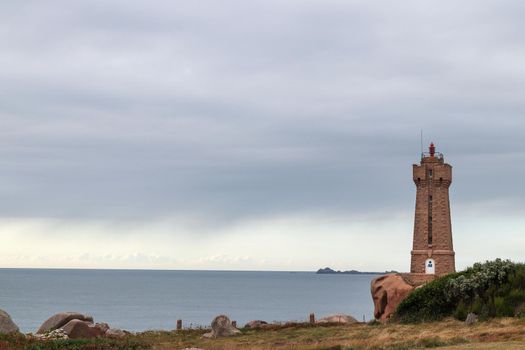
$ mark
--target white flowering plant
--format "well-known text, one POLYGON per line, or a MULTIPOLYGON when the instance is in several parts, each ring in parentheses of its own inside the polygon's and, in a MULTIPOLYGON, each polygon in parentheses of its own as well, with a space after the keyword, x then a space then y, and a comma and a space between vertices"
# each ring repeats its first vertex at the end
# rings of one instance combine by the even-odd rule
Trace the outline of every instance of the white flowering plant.
POLYGON ((439 320, 445 317, 452 316, 462 320, 471 312, 478 314, 480 319, 507 316, 525 317, 525 275, 525 265, 507 260, 497 259, 481 263, 477 263, 466 270, 441 277, 415 290, 399 304, 393 319, 403 322, 417 322, 439 320))

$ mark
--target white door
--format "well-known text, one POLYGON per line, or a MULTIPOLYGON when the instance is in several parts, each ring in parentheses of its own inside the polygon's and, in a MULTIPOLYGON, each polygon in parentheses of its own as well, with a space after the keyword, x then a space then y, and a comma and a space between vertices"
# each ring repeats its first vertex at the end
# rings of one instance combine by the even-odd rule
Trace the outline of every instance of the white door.
POLYGON ((425 263, 425 273, 428 274, 435 274, 435 263, 433 259, 427 259, 425 263))

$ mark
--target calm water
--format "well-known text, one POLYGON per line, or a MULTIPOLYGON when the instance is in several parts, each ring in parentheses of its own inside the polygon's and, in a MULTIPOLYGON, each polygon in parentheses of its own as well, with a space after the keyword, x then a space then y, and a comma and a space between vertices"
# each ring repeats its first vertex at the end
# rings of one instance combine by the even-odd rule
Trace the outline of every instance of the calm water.
POLYGON ((53 270, 31 269, 0 269, 0 308, 8 312, 23 332, 34 332, 44 320, 53 314, 62 311, 77 311, 92 315, 96 322, 107 322, 113 327, 136 331, 151 329, 173 329, 177 319, 183 319, 184 326, 209 325, 214 316, 225 313, 242 325, 249 320, 260 319, 272 321, 305 320, 312 311, 318 316, 336 313, 348 313, 360 320, 365 316, 367 320, 372 319, 373 305, 370 294, 370 282, 376 275, 321 275, 305 272, 235 272, 213 271, 153 271, 131 270, 53 270))

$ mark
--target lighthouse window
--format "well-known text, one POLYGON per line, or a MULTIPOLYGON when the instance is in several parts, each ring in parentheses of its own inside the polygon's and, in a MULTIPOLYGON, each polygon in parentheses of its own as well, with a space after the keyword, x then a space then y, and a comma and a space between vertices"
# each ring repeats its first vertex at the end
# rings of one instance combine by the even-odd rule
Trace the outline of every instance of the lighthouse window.
POLYGON ((432 228, 433 230, 432 223, 432 202, 433 200, 432 195, 429 195, 428 200, 428 244, 429 246, 433 244, 433 235, 432 228))
POLYGON ((433 172, 431 168, 428 172, 429 179, 430 178, 432 178, 433 174, 433 172))
POLYGON ((432 245, 433 241, 432 228, 432 218, 433 217, 429 216, 428 221, 428 245, 432 245))

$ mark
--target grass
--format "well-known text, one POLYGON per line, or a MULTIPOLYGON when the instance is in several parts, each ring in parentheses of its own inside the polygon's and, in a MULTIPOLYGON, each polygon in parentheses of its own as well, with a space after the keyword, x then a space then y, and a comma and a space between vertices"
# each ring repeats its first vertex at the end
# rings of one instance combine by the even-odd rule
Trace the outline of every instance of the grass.
POLYGON ((525 350, 525 321, 518 319, 507 318, 481 322, 473 326, 466 326, 461 322, 452 319, 431 323, 374 325, 360 324, 344 326, 322 326, 296 325, 292 327, 280 328, 269 330, 249 330, 238 336, 220 339, 201 339, 202 331, 146 333, 140 336, 152 345, 153 349, 163 350, 182 349, 186 347, 197 347, 208 350, 234 350, 238 349, 255 350, 284 349, 326 350, 400 350, 437 348, 444 349, 476 349, 468 346, 476 346, 482 343, 490 342, 494 345, 494 349, 513 349, 509 346, 519 346, 525 350))
POLYGON ((114 339, 79 339, 46 341, 44 342, 33 339, 27 338, 22 335, 0 335, 0 350, 8 349, 17 350, 102 350, 148 350, 152 348, 151 344, 147 343, 146 341, 140 340, 140 337, 132 337, 118 340, 114 339))
POLYGON ((243 330, 242 335, 218 339, 206 339, 201 337, 205 330, 163 331, 152 331, 130 336, 120 340, 100 339, 38 342, 26 339, 21 336, 0 336, 0 350, 8 349, 19 350, 52 350, 57 349, 80 350, 122 350, 126 349, 139 350, 179 350, 189 347, 196 347, 208 350, 255 350, 286 349, 323 350, 398 350, 421 349, 465 350, 472 349, 497 350, 510 349, 525 349, 525 320, 516 318, 502 318, 478 323, 472 326, 465 326, 462 322, 451 319, 433 323, 376 325, 359 324, 343 326, 339 325, 311 326, 307 324, 297 324, 290 326, 279 326, 263 330, 243 330))
POLYGON ((441 350, 498 350, 522 350, 525 348, 523 342, 506 342, 502 343, 483 343, 485 344, 480 343, 457 346, 443 347, 439 349, 441 350))

